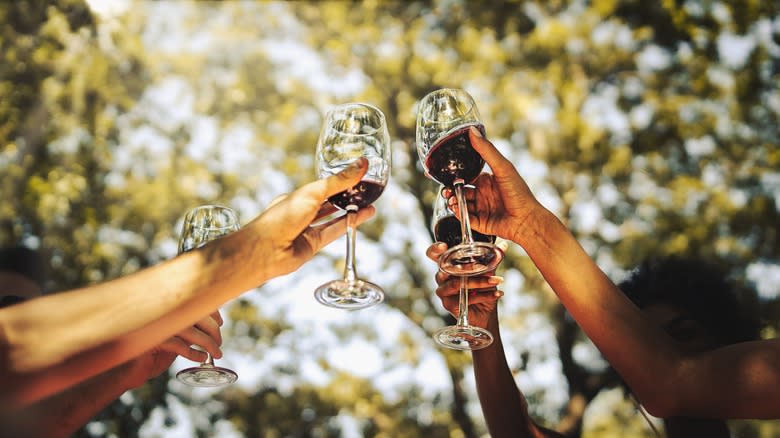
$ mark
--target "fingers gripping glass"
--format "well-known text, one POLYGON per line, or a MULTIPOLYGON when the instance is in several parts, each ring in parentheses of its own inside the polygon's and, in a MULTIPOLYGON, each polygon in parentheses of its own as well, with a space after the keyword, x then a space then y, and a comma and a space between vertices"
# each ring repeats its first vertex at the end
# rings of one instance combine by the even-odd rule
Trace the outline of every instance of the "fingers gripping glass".
MULTIPOLYGON (((447 348, 462 350, 477 350, 489 346, 493 341, 493 337, 490 332, 479 327, 469 325, 468 318, 468 292, 467 277, 461 275, 460 280, 459 300, 457 321, 455 325, 445 327, 434 333, 433 337, 436 343, 447 348)), ((461 242, 462 234, 460 222, 448 207, 445 199, 441 196, 436 196, 431 224, 432 231, 437 242, 445 242, 450 248, 461 242)), ((487 235, 472 231, 475 241, 491 243, 495 243, 495 236, 487 235)))
POLYGON ((346 258, 343 278, 325 283, 316 289, 314 294, 317 301, 327 306, 345 309, 361 309, 381 303, 384 299, 384 291, 377 285, 358 278, 356 270, 355 240, 356 234, 355 219, 358 209, 369 206, 381 195, 388 181, 390 172, 390 141, 384 115, 380 110, 370 105, 359 103, 350 103, 337 106, 327 113, 316 147, 316 165, 319 178, 325 178, 338 173, 362 156, 368 160, 368 171, 360 182, 353 187, 329 198, 330 202, 337 207, 346 211, 347 219, 346 246, 346 258))
MULTIPOLYGON (((179 243, 179 253, 189 251, 204 245, 208 242, 235 231, 240 227, 236 213, 230 208, 214 205, 203 205, 190 210, 185 216, 179 243)), ((216 366, 211 355, 207 353, 207 360, 198 366, 185 369, 177 373, 176 378, 186 384, 198 387, 218 387, 234 383, 238 376, 234 371, 227 368, 216 366)))
POLYGON ((439 89, 428 94, 420 102, 417 115, 416 138, 417 149, 427 176, 454 190, 459 208, 462 238, 461 243, 450 248, 439 260, 439 265, 442 270, 453 275, 477 275, 494 269, 503 260, 503 251, 492 243, 475 241, 470 228, 468 213, 463 191, 464 186, 473 182, 480 175, 485 163, 481 156, 473 149, 469 136, 469 129, 473 126, 480 130, 484 136, 485 131, 475 103, 471 96, 463 90, 455 89, 439 89))

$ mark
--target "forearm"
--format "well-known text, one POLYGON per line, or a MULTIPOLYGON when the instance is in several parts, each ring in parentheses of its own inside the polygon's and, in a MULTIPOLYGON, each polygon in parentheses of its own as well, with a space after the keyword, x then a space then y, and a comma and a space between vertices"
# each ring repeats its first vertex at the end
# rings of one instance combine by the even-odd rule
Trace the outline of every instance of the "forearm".
POLYGON ((473 360, 477 391, 487 426, 492 438, 546 437, 559 437, 556 433, 543 430, 534 423, 529 415, 527 402, 517 386, 506 359, 499 331, 498 316, 494 313, 489 320, 487 329, 494 335, 494 342, 489 347, 473 352, 473 360))
POLYGON ((235 239, 252 239, 255 235, 242 236, 237 233, 219 240, 219 245, 208 246, 120 279, 81 289, 37 299, 0 311, 0 331, 4 362, 0 366, 0 385, 10 401, 31 402, 63 389, 137 356, 194 323, 240 293, 258 285, 266 279, 264 267, 249 265, 246 261, 259 259, 243 252, 252 251, 255 246, 235 239), (45 385, 36 385, 35 378, 47 381, 45 385))
POLYGON ((69 437, 103 409, 125 392, 131 388, 126 383, 126 366, 121 365, 102 374, 92 378, 72 388, 37 402, 26 410, 25 415, 29 420, 33 421, 38 433, 36 436, 45 436, 50 438, 69 437))
POLYGON ((523 247, 573 317, 648 410, 656 416, 680 416, 718 418, 776 418, 780 413, 780 393, 776 389, 780 383, 780 341, 763 341, 735 344, 696 354, 685 354, 663 330, 651 321, 623 294, 599 268, 560 221, 546 210, 526 222, 516 242, 523 247))
POLYGON ((663 385, 674 380, 682 358, 680 352, 658 326, 647 321, 641 312, 600 269, 561 222, 551 213, 542 209, 530 217, 519 231, 517 243, 523 247, 566 308, 605 357, 620 373, 635 393, 644 401, 668 397, 668 388, 663 385))

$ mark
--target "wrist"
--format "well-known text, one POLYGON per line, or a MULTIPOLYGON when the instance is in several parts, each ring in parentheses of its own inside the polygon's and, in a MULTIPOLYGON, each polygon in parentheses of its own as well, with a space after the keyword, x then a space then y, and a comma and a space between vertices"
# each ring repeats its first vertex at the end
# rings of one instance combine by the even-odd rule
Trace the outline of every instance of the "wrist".
POLYGON ((493 343, 485 348, 473 351, 472 354, 474 358, 487 357, 492 357, 499 348, 503 349, 501 341, 499 325, 499 321, 497 309, 495 309, 489 314, 484 328, 490 332, 493 336, 493 343))
POLYGON ((529 209, 527 214, 521 218, 516 218, 511 228, 512 235, 511 240, 525 249, 540 237, 545 235, 547 229, 553 224, 559 222, 556 216, 537 202, 533 208, 529 209))
POLYGON ((260 285, 269 278, 268 267, 272 252, 271 248, 263 233, 255 231, 256 223, 250 223, 245 227, 214 242, 215 244, 206 255, 206 268, 204 272, 208 282, 218 284, 219 289, 225 293, 227 299, 232 299, 244 292, 260 285))

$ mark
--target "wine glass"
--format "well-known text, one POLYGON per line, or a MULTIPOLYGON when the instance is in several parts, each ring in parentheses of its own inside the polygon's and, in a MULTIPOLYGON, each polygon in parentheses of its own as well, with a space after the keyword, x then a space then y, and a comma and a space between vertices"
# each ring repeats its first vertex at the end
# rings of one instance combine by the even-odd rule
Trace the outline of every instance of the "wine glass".
POLYGON ((381 303, 384 299, 384 291, 377 285, 358 278, 356 270, 355 241, 356 237, 355 216, 359 208, 367 207, 381 195, 388 181, 390 172, 390 141, 384 114, 374 106, 362 103, 349 103, 336 106, 327 113, 316 147, 316 165, 319 178, 325 178, 338 173, 359 158, 364 157, 368 160, 368 171, 359 183, 353 187, 329 198, 330 203, 347 212, 346 258, 343 278, 325 283, 317 288, 314 294, 317 301, 327 306, 345 309, 361 309, 381 303))
MULTIPOLYGON (((466 276, 460 276, 459 303, 457 321, 455 325, 444 327, 436 331, 433 336, 435 343, 448 348, 459 350, 477 350, 489 346, 493 341, 493 336, 489 331, 479 327, 469 325, 468 318, 468 288, 466 276)), ((434 204, 431 228, 437 242, 443 242, 452 247, 460 243, 462 238, 462 234, 460 222, 449 208, 443 196, 437 195, 434 204)), ((495 236, 483 234, 472 230, 472 235, 476 241, 495 243, 495 236)))
POLYGON ((446 88, 431 92, 422 99, 418 108, 416 132, 417 150, 427 176, 447 187, 454 189, 459 207, 462 238, 460 243, 450 248, 439 260, 439 268, 452 275, 477 275, 494 269, 503 260, 504 252, 493 243, 475 241, 470 227, 467 207, 463 193, 463 187, 473 182, 480 175, 485 163, 481 156, 473 149, 469 137, 469 130, 473 125, 484 134, 485 130, 473 98, 463 90, 446 88))
MULTIPOLYGON (((217 205, 203 205, 191 209, 185 216, 179 241, 179 254, 195 249, 204 245, 208 242, 235 231, 240 227, 236 213, 230 208, 217 205)), ((186 384, 198 387, 217 387, 234 383, 238 377, 237 373, 227 368, 215 366, 212 356, 207 353, 206 361, 195 367, 191 367, 180 371, 176 374, 176 378, 186 384)), ((203 350, 199 346, 194 347, 203 350)))

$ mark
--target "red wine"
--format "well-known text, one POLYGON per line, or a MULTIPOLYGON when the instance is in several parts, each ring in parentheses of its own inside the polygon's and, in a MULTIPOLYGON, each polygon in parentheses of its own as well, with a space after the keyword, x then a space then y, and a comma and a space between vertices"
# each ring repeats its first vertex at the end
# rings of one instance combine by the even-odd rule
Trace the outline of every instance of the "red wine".
POLYGON ((484 129, 483 125, 469 125, 456 130, 449 135, 437 141, 430 149, 425 160, 425 166, 429 175, 438 182, 448 187, 452 187, 455 179, 462 179, 467 183, 473 182, 481 172, 485 162, 482 158, 472 147, 469 137, 469 127, 475 126, 484 134, 484 129))
POLYGON ((338 208, 345 209, 351 205, 355 205, 360 209, 368 206, 376 200, 380 196, 386 185, 373 181, 363 180, 351 188, 330 197, 329 201, 338 208))
MULTIPOLYGON (((461 243, 461 222, 453 215, 447 215, 438 220, 434 226, 434 235, 437 242, 446 242, 449 248, 461 243)), ((482 234, 472 229, 472 236, 474 241, 478 241, 490 243, 494 243, 496 238, 495 236, 482 234)))

